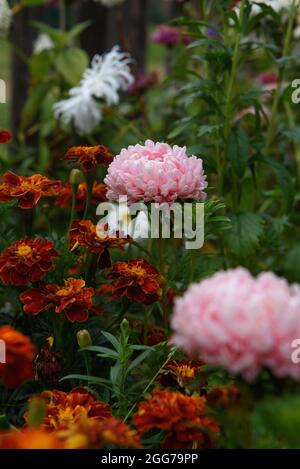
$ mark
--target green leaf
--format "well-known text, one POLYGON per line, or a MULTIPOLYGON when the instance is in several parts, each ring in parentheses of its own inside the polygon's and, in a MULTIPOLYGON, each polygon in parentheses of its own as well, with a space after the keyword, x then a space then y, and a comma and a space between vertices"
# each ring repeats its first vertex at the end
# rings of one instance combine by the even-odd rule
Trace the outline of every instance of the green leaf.
POLYGON ((236 174, 240 177, 242 177, 247 167, 248 156, 249 150, 249 139, 247 134, 241 126, 236 126, 238 127, 233 128, 230 135, 229 146, 229 159, 236 174))
POLYGON ((8 202, 0 202, 0 215, 2 215, 8 210, 17 206, 18 205, 18 201, 16 199, 8 202))
POLYGON ((287 276, 290 281, 296 282, 300 282, 300 243, 299 243, 295 245, 288 251, 286 258, 284 266, 285 275, 287 276))
POLYGON ((105 331, 102 331, 102 333, 107 340, 113 345, 117 352, 121 351, 120 350, 120 344, 117 338, 110 333, 105 331))
POLYGON ((198 137, 200 137, 208 133, 211 134, 216 130, 220 129, 221 126, 217 124, 215 125, 203 125, 199 127, 198 133, 198 137))
POLYGON ((93 376, 78 374, 70 374, 60 379, 60 382, 66 380, 76 379, 80 380, 87 381, 94 384, 100 384, 104 386, 105 387, 111 388, 111 385, 110 380, 93 376))
POLYGON ((283 203, 287 210, 292 210, 293 206, 295 194, 295 187, 292 178, 290 174, 287 170, 284 165, 275 160, 267 157, 262 159, 262 161, 269 165, 273 170, 279 182, 281 189, 283 197, 283 203))
POLYGON ((30 94, 25 103, 22 114, 21 123, 21 129, 23 130, 27 128, 32 122, 37 115, 41 107, 41 104, 45 98, 48 92, 52 86, 52 81, 48 81, 35 85, 32 90, 30 94))
POLYGON ((76 48, 67 48, 60 51, 57 55, 55 59, 55 64, 57 68, 60 73, 68 83, 72 86, 78 84, 82 77, 83 73, 88 66, 89 61, 88 56, 83 50, 76 48))
POLYGON ((230 216, 232 227, 230 230, 224 231, 224 236, 227 246, 236 257, 241 260, 255 253, 255 251, 259 244, 259 239, 262 235, 264 230, 264 226, 262 218, 256 214, 248 212, 239 212, 241 213, 234 214, 230 216))
POLYGON ((117 352, 109 348, 101 346, 88 346, 90 347, 83 348, 79 350, 79 352, 86 351, 91 351, 96 352, 102 354, 101 356, 104 356, 112 358, 117 359, 119 355, 118 354, 117 352))
POLYGON ((288 138, 289 141, 300 144, 300 127, 294 127, 292 128, 286 128, 281 130, 281 133, 288 138))
POLYGON ((143 361, 152 351, 157 351, 154 349, 150 350, 148 349, 143 352, 137 357, 133 360, 127 370, 127 372, 129 372, 131 371, 143 361))

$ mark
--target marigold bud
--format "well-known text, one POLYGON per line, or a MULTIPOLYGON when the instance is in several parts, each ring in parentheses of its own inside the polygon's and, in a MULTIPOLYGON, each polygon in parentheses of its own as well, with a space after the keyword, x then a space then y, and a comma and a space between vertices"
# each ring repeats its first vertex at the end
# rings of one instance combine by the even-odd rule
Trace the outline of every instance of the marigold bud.
POLYGON ((78 169, 77 170, 76 168, 71 170, 69 180, 72 186, 73 185, 78 185, 82 182, 83 178, 82 172, 78 169))
POLYGON ((77 332, 77 341, 80 348, 84 348, 92 345, 92 340, 89 331, 85 329, 84 329, 77 332))
POLYGON ((45 416, 46 410, 46 403, 45 399, 39 397, 35 397, 30 400, 29 408, 28 421, 28 426, 31 427, 39 427, 43 421, 45 416))

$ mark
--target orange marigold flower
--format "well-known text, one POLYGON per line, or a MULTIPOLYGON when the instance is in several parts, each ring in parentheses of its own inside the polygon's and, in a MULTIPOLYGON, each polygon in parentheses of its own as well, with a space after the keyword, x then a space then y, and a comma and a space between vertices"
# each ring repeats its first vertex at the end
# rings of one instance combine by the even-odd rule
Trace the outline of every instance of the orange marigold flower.
POLYGON ((23 450, 32 449, 64 449, 64 445, 62 441, 57 437, 55 433, 47 431, 41 428, 24 428, 17 431, 13 430, 0 434, 0 449, 19 449, 23 450))
POLYGON ((163 372, 163 378, 167 375, 167 379, 171 377, 170 382, 172 385, 172 377, 175 385, 177 384, 181 387, 186 387, 189 383, 191 381, 197 377, 201 373, 204 363, 203 361, 197 360, 182 360, 180 361, 172 360, 167 363, 163 372))
POLYGON ((103 166, 107 166, 111 163, 113 159, 113 155, 109 153, 108 149, 102 145, 101 145, 91 147, 87 146, 79 146, 70 148, 62 159, 70 163, 81 163, 83 171, 89 171, 95 169, 96 165, 99 164, 103 166))
POLYGON ((120 297, 126 296, 130 299, 137 302, 149 305, 159 300, 162 294, 162 287, 164 280, 157 270, 144 259, 134 259, 127 262, 118 262, 112 266, 110 273, 108 274, 108 278, 114 280, 113 284, 115 296, 120 297))
POLYGON ((208 403, 212 406, 216 406, 227 407, 236 404, 239 400, 241 396, 240 390, 234 384, 226 386, 217 386, 209 390, 206 397, 208 403))
POLYGON ((145 433, 151 429, 156 428, 162 429, 166 432, 164 440, 162 444, 162 448, 179 448, 208 447, 212 442, 213 434, 216 436, 219 430, 218 424, 212 419, 205 416, 206 408, 205 400, 201 397, 197 396, 187 396, 175 391, 163 390, 156 388, 148 398, 139 404, 138 409, 133 421, 141 433, 145 433))
MULTIPOLYGON (((42 392, 38 397, 46 401, 46 413, 42 424, 44 428, 51 430, 59 430, 67 428, 78 421, 82 418, 86 418, 94 420, 101 420, 106 419, 112 416, 109 404, 97 400, 94 395, 83 388, 76 388, 68 393, 57 390, 47 391, 42 392)), ((28 412, 26 412, 24 416, 25 420, 28 420, 28 412)))
POLYGON ((3 144, 8 142, 12 137, 11 133, 9 131, 5 130, 0 130, 0 144, 3 144))
POLYGON ((23 176, 19 176, 8 170, 2 177, 2 183, 0 183, 0 202, 8 202, 17 199, 19 202, 19 207, 25 209, 30 209, 35 206, 41 197, 48 197, 57 195, 61 187, 61 183, 58 181, 49 180, 47 177, 37 174, 27 177, 23 176))
POLYGON ((110 256, 108 250, 110 248, 116 248, 123 249, 124 244, 127 244, 131 240, 127 237, 125 238, 121 238, 117 236, 109 237, 111 236, 99 237, 97 233, 97 227, 93 224, 91 220, 74 220, 69 234, 70 243, 70 247, 72 251, 80 246, 86 248, 90 252, 100 255, 98 263, 99 267, 103 268, 111 266, 110 256))
POLYGON ((66 448, 71 449, 96 449, 114 446, 121 448, 131 449, 130 448, 136 449, 141 447, 140 441, 137 432, 124 423, 120 420, 114 417, 106 418, 101 421, 84 417, 81 417, 75 425, 72 425, 66 429, 58 431, 57 434, 62 440, 66 448))
MULTIPOLYGON (((62 188, 57 199, 56 198, 55 204, 60 206, 63 208, 68 208, 71 206, 72 196, 72 188, 70 183, 65 183, 62 188)), ((92 191, 91 202, 90 200, 91 205, 96 205, 107 200, 106 196, 107 186, 103 183, 94 182, 92 191)), ((76 211, 80 212, 85 209, 86 197, 86 183, 80 183, 77 188, 76 201, 76 211)))
POLYGON ((33 367, 34 347, 30 339, 18 331, 9 326, 0 327, 0 338, 5 344, 6 363, 0 363, 0 378, 7 387, 12 388, 16 388, 24 382, 33 378, 33 367))
POLYGON ((58 253, 54 249, 53 243, 48 240, 44 240, 40 238, 33 239, 29 238, 25 238, 16 242, 4 250, 0 256, 0 278, 4 283, 18 286, 27 284, 30 282, 36 282, 42 279, 47 272, 53 268, 53 260, 58 257, 58 253))
POLYGON ((20 299, 24 306, 24 312, 30 315, 36 315, 52 307, 55 307, 55 312, 59 314, 64 312, 69 321, 85 322, 88 318, 88 312, 92 307, 92 300, 94 293, 94 289, 85 287, 85 281, 81 279, 69 278, 64 281, 64 285, 48 284, 38 289, 34 288, 27 290, 20 295, 20 299))

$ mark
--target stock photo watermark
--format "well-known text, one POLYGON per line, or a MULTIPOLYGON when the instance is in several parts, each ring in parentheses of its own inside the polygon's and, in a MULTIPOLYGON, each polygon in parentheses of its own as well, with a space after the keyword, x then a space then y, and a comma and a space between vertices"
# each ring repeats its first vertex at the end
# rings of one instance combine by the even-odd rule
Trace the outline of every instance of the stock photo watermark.
POLYGON ((2 364, 6 363, 6 344, 4 340, 0 339, 0 364, 2 364))
POLYGON ((299 104, 300 102, 300 79, 296 79, 291 83, 292 88, 296 88, 295 89, 292 94, 292 98, 291 98, 293 103, 295 104, 299 104))
POLYGON ((0 79, 0 104, 6 104, 6 100, 7 96, 6 91, 6 84, 4 80, 2 79, 0 79))
POLYGON ((199 249, 203 246, 204 240, 204 203, 177 203, 167 204, 136 202, 138 203, 128 204, 127 196, 120 196, 117 203, 105 202, 98 205, 96 214, 101 217, 97 225, 97 235, 101 238, 109 236, 122 237, 129 236, 135 239, 168 239, 172 238, 185 240, 185 249, 199 249))

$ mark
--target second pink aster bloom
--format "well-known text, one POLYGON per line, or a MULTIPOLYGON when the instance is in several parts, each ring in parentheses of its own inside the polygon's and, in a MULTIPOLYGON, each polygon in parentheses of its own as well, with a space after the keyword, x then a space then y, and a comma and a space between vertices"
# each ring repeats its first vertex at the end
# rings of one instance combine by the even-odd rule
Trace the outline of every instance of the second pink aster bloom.
POLYGON ((300 338, 300 291, 299 286, 291 286, 283 279, 270 272, 264 273, 255 278, 246 270, 242 268, 220 272, 198 284, 192 285, 184 296, 176 300, 174 314, 172 318, 171 325, 174 332, 173 342, 192 355, 202 357, 206 363, 224 367, 231 373, 242 375, 246 380, 253 381, 262 368, 266 367, 277 377, 291 377, 300 380, 300 366, 292 362, 292 344, 295 339, 300 338))
POLYGON ((186 148, 176 146, 172 147, 165 143, 155 143, 148 139, 144 146, 140 145, 130 146, 120 152, 109 166, 105 182, 108 188, 107 194, 108 200, 118 200, 119 196, 127 196, 129 204, 139 201, 165 203, 171 203, 179 199, 205 199, 206 195, 204 191, 207 186, 206 176, 204 172, 201 159, 193 155, 189 157, 186 153, 186 148))

